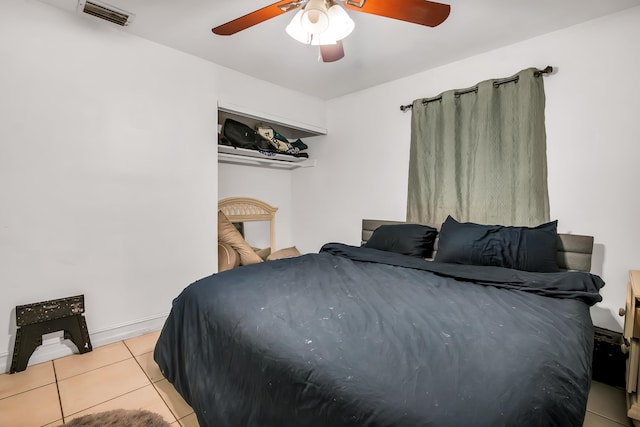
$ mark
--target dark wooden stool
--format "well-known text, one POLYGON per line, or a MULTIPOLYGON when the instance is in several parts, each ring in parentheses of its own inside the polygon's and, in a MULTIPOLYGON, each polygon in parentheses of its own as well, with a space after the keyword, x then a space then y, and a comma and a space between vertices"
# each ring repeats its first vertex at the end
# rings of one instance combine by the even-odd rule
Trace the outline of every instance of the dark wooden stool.
POLYGON ((17 330, 10 373, 24 371, 32 354, 38 346, 42 345, 42 335, 62 330, 64 331, 64 339, 70 339, 76 346, 81 354, 92 351, 89 335, 84 316, 84 295, 70 297, 17 306, 16 311, 16 320, 17 330))

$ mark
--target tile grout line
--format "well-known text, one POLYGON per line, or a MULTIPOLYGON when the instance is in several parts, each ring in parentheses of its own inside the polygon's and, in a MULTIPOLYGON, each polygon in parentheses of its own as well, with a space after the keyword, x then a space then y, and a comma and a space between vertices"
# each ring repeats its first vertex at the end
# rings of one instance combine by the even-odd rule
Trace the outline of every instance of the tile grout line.
MULTIPOLYGON (((149 380, 155 392, 169 411, 174 418, 178 423, 180 425, 181 425, 179 417, 169 405, 165 398, 162 395, 159 390, 156 386, 156 384, 164 380, 168 382, 169 381, 164 378, 155 382, 154 382, 148 377, 149 380)), ((144 373, 144 369, 140 366, 143 371, 144 373)), ((139 365, 139 363, 136 358, 136 363, 137 361, 139 365)), ((186 415, 185 416, 185 417, 189 415, 190 414, 186 415)), ((146 376, 146 371, 145 374, 146 376)))
MULTIPOLYGON (((107 367, 120 363, 121 363, 135 357, 131 356, 133 357, 127 357, 127 358, 108 363, 82 372, 74 374, 64 378, 60 379, 61 382, 81 375, 107 367)), ((57 383, 57 378, 56 381, 57 383)))
MULTIPOLYGON (((136 356, 135 356, 133 357, 137 364, 144 374, 145 376, 149 381, 151 385, 155 384, 151 377, 147 373, 136 356)), ((142 355, 138 355, 141 356, 147 353, 143 353, 142 355)))
MULTIPOLYGON (((617 410, 611 411, 606 410, 601 412, 596 410, 587 408, 587 411, 591 413, 607 420, 619 426, 624 427, 630 427, 634 426, 632 420, 628 417, 627 413, 627 409, 626 400, 624 405, 625 409, 623 413, 617 410), (627 422, 619 420, 623 417, 627 422), (615 416, 610 414, 615 411, 615 416)), ((592 385, 594 382, 602 385, 606 387, 605 389, 601 388, 600 394, 604 391, 607 394, 612 393, 612 390, 619 394, 626 395, 626 389, 622 387, 613 386, 592 380, 592 385)), ((593 389, 593 387, 590 391, 590 395, 593 389)), ((607 408, 599 408, 602 409, 609 409, 607 408)))
MULTIPOLYGON (((192 414, 188 414, 181 418, 178 417, 178 416, 170 406, 166 400, 162 395, 156 386, 156 384, 167 379, 163 377, 161 380, 155 381, 149 376, 142 366, 138 358, 148 353, 152 353, 155 349, 151 349, 150 351, 142 353, 138 355, 133 355, 133 351, 129 348, 124 340, 123 341, 124 345, 127 347, 133 356, 134 359, 152 386, 155 392, 178 424, 178 426, 182 426, 181 419, 185 418, 192 414)), ((155 348, 155 343, 153 347, 155 348)))
POLYGON ((610 417, 610 416, 588 409, 587 408, 587 412, 589 412, 599 417, 604 418, 613 423, 622 427, 626 427, 633 426, 633 425, 630 420, 629 424, 624 424, 620 422, 620 421, 610 417))
POLYGON ((120 341, 122 342, 122 343, 129 352, 134 359, 135 359, 135 354, 134 356, 133 352, 130 347, 126 344, 125 340, 120 341))
MULTIPOLYGON (((160 380, 154 382, 144 369, 135 355, 133 355, 134 360, 135 360, 139 367, 141 369, 153 388, 154 391, 158 396, 175 420, 178 424, 178 426, 181 426, 180 419, 174 412, 160 393, 158 389, 155 384, 158 382, 162 381, 160 380)), ((138 356, 141 356, 150 352, 146 352, 139 355, 138 356)), ((133 354, 130 348, 129 351, 133 354)), ((163 380, 166 379, 163 375, 163 380)), ((153 350, 149 351, 153 353, 153 350)), ((124 345, 126 345, 123 340, 124 345)))
POLYGON ((197 421, 197 415, 196 417, 195 412, 193 412, 179 419, 178 420, 178 427, 182 427, 184 424, 180 421, 184 420, 189 417, 193 415, 196 419, 197 421))
MULTIPOLYGON (((120 340, 129 353, 130 357, 95 368, 87 371, 64 378, 62 381, 106 367, 132 359, 134 360, 145 376, 149 383, 120 395, 111 398, 70 414, 67 416, 69 417, 97 406, 124 396, 134 391, 136 391, 151 385, 157 394, 157 389, 153 386, 153 382, 149 378, 130 348, 126 345, 125 340, 120 340)), ((63 412, 58 383, 56 374, 56 385, 58 393, 60 408, 63 418, 62 417, 64 423, 66 417, 63 412)), ((54 366, 54 375, 55 373, 55 364, 54 366)), ((163 403, 167 404, 163 400, 163 403)))
POLYGON ((50 383, 44 384, 27 389, 4 397, 0 398, 0 401, 15 397, 41 388, 46 387, 52 384, 54 384, 54 381, 50 383))
POLYGON ((65 419, 63 411, 60 392, 56 368, 54 361, 53 359, 50 363, 51 363, 53 369, 54 377, 56 388, 58 399, 58 403, 60 412, 61 420, 63 424, 65 423, 65 419))

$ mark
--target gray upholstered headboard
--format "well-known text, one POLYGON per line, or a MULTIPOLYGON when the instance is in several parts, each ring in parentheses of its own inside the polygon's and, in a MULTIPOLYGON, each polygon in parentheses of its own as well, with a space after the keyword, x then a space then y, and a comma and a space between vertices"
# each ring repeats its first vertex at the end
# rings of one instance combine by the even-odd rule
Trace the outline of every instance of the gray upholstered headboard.
MULTIPOLYGON (((561 270, 574 270, 590 272, 594 238, 590 236, 567 234, 559 234, 557 258, 558 265, 561 270)), ((399 224, 405 222, 399 221, 389 221, 381 220, 363 219, 362 224, 362 243, 364 244, 370 237, 375 229, 382 225, 389 224, 399 224)), ((436 239, 434 254, 437 249, 438 240, 436 239)))

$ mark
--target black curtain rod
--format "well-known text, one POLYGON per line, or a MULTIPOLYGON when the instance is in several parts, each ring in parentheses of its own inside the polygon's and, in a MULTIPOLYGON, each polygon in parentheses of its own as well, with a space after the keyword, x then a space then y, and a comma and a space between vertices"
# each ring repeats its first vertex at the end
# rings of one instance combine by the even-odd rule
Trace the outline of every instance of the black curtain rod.
MULTIPOLYGON (((547 66, 543 69, 534 71, 534 76, 539 77, 543 74, 548 74, 553 72, 553 66, 547 66)), ((510 82, 518 82, 518 76, 510 78, 496 81, 492 84, 496 87, 500 86, 502 84, 510 82)), ((455 93, 455 96, 460 96, 460 95, 472 92, 477 92, 477 87, 462 90, 455 93)), ((403 112, 412 109, 412 104, 405 105, 401 105, 399 109, 403 112)), ((431 98, 427 100, 423 100, 423 103, 439 100, 442 98, 438 97, 436 98, 431 98)))

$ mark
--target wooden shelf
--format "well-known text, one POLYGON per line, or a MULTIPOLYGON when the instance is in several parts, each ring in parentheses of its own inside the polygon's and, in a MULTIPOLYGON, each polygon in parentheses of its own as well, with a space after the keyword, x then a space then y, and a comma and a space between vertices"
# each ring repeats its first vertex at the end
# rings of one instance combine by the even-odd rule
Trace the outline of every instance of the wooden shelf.
POLYGON ((244 123, 253 128, 258 123, 265 123, 273 127, 279 133, 290 140, 300 139, 327 134, 327 130, 321 127, 284 118, 232 104, 218 101, 218 122, 221 126, 226 118, 230 118, 244 123))
POLYGON ((218 145, 218 161, 222 163, 237 164, 253 166, 269 167, 276 169, 294 169, 304 167, 311 167, 315 166, 315 160, 311 160, 306 158, 300 158, 282 154, 275 154, 272 156, 268 156, 261 153, 259 151, 239 148, 223 145, 218 145))

